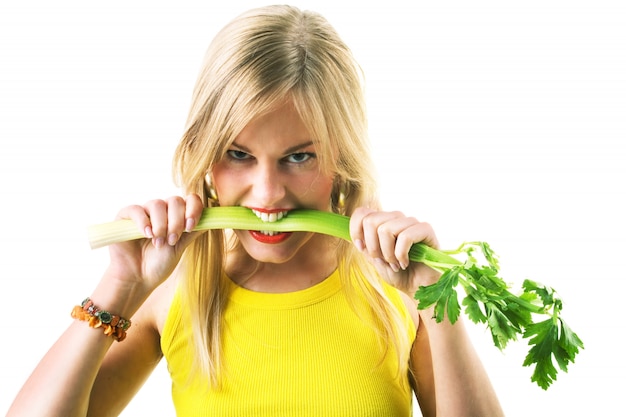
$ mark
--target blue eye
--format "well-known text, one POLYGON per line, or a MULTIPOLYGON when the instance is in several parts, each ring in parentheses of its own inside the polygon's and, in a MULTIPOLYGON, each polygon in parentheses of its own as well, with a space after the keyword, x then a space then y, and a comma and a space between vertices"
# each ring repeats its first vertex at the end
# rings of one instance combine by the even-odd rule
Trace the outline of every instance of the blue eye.
POLYGON ((288 162, 293 163, 303 163, 315 157, 316 156, 312 153, 308 152, 303 152, 299 153, 296 153, 289 155, 285 158, 288 162))
POLYGON ((235 160, 245 160, 251 157, 248 153, 238 150, 229 150, 228 152, 227 150, 227 155, 231 158, 235 160))

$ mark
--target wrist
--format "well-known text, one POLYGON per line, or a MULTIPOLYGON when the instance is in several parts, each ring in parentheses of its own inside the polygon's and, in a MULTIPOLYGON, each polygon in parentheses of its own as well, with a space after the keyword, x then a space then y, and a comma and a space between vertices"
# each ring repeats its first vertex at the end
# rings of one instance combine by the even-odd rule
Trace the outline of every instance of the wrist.
POLYGON ((75 306, 71 313, 72 317, 78 320, 88 322, 89 326, 93 328, 101 328, 106 336, 110 336, 118 342, 123 341, 126 337, 126 333, 131 325, 131 321, 120 316, 111 313, 98 307, 90 298, 86 298, 80 305, 75 306))
POLYGON ((408 281, 407 284, 411 284, 400 290, 402 290, 413 299, 415 299, 415 294, 423 287, 427 287, 436 284, 439 280, 441 276, 441 273, 425 265, 420 265, 421 267, 416 274, 416 278, 408 281))
POLYGON ((130 318, 139 308, 147 298, 152 291, 144 286, 141 281, 122 277, 112 268, 108 268, 99 283, 89 297, 102 309, 123 317, 130 318))

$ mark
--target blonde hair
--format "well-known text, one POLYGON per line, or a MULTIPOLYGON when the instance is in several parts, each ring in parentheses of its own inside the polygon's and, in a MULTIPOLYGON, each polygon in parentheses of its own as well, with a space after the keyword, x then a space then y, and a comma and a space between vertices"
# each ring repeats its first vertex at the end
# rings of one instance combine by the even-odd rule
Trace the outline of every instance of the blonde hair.
MULTIPOLYGON (((332 198, 333 208, 337 207, 339 186, 346 196, 345 214, 350 215, 356 207, 366 204, 377 207, 376 183, 367 140, 367 126, 361 72, 350 51, 330 24, 318 14, 288 6, 269 6, 244 13, 224 27, 209 46, 195 87, 185 132, 175 152, 173 169, 176 182, 186 193, 198 193, 208 207, 212 204, 205 185, 205 176, 223 156, 242 129, 254 118, 273 109, 288 100, 292 102, 316 143, 316 150, 323 169, 337 178, 332 198)), ((227 243, 223 230, 212 230, 201 236, 192 243, 185 253, 183 294, 191 312, 197 368, 206 373, 212 387, 218 386, 222 369, 221 356, 222 315, 227 301, 228 280, 224 272, 227 243)), ((345 288, 359 286, 371 308, 386 353, 388 340, 392 341, 399 363, 399 373, 407 372, 410 347, 403 319, 389 300, 374 269, 349 243, 338 242, 338 263, 345 288)))

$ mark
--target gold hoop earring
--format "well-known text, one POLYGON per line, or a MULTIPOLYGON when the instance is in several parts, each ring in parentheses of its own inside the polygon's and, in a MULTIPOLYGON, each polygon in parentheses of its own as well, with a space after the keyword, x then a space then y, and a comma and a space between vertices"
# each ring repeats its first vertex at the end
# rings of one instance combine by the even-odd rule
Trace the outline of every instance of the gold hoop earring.
POLYGON ((340 212, 344 212, 345 210, 346 196, 344 190, 345 186, 342 186, 342 188, 339 193, 337 203, 337 207, 340 212))
POLYGON ((347 184, 339 179, 339 184, 337 187, 338 190, 334 199, 333 197, 333 205, 335 209, 338 214, 344 214, 345 210, 347 190, 347 184))
POLYGON ((218 202, 218 198, 217 193, 215 189, 211 184, 208 189, 209 199, 212 201, 217 203, 218 202))
POLYGON ((205 179, 205 186, 209 201, 215 204, 219 203, 217 192, 215 188, 212 183, 212 180, 210 174, 206 174, 205 179))

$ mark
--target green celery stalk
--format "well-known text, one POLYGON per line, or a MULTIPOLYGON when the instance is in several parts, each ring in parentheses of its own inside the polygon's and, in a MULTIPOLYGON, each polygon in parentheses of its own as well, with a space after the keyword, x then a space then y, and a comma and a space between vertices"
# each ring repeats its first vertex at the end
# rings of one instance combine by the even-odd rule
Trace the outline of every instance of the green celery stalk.
MULTIPOLYGON (((409 260, 416 262, 421 262, 441 272, 441 278, 435 284, 420 287, 415 294, 419 310, 434 306, 434 319, 439 323, 447 316, 451 323, 457 322, 463 304, 464 311, 471 321, 484 324, 489 328, 495 346, 503 350, 509 341, 516 340, 518 336, 529 339, 528 343, 531 347, 522 366, 535 366, 530 379, 545 390, 555 381, 558 372, 553 361, 565 373, 569 363, 573 363, 576 356, 583 347, 583 343, 560 316, 563 304, 554 289, 530 280, 525 280, 520 295, 513 294, 509 285, 499 277, 499 264, 497 256, 486 242, 468 242, 453 250, 438 250, 421 243, 414 244, 409 251, 409 260), (460 286, 466 294, 460 305, 457 290, 460 286), (548 316, 544 321, 535 321, 535 316, 548 316)), ((260 230, 287 232, 292 231, 303 231, 321 233, 350 241, 348 217, 333 213, 311 210, 291 210, 287 217, 275 222, 262 222, 250 209, 242 207, 215 207, 205 209, 195 230, 224 229, 260 230)), ((88 236, 91 247, 95 249, 115 243, 144 237, 131 220, 119 220, 88 227, 88 236)))
MULTIPOLYGON (((280 231, 303 231, 314 232, 329 235, 350 241, 349 228, 349 218, 335 213, 312 210, 294 210, 289 212, 288 216, 276 222, 262 222, 249 208, 232 206, 230 207, 219 207, 205 208, 201 217, 193 231, 201 231, 213 229, 230 229, 280 231)), ((91 248, 95 249, 119 242, 143 238, 144 236, 135 226, 131 220, 118 220, 110 222, 91 226, 88 229, 88 237, 91 248)), ((423 244, 415 244, 409 253, 409 259, 418 262, 429 262, 435 265, 439 264, 460 263, 456 259, 423 244)))

